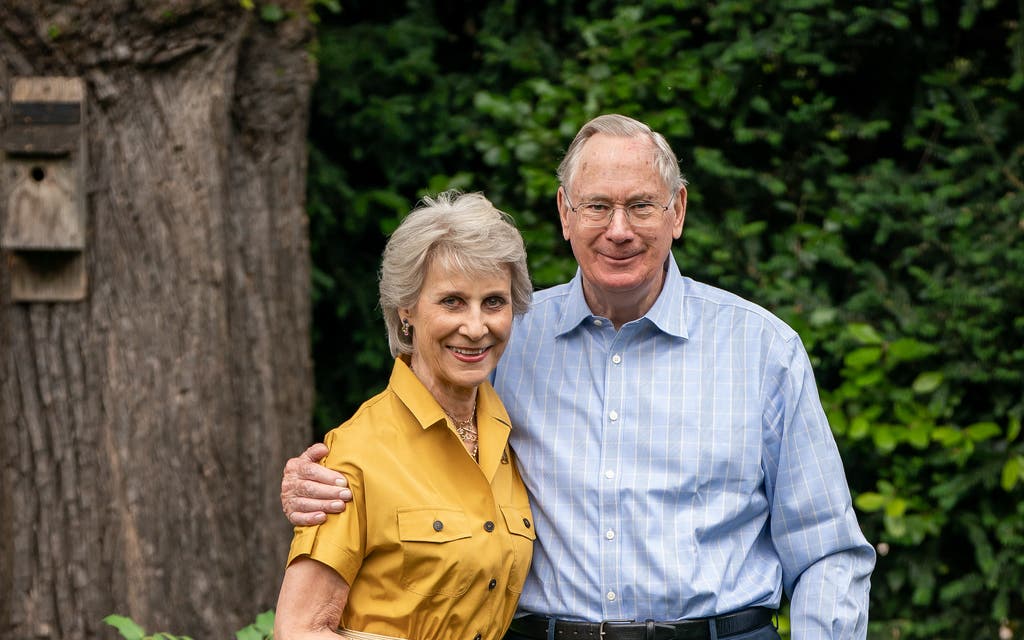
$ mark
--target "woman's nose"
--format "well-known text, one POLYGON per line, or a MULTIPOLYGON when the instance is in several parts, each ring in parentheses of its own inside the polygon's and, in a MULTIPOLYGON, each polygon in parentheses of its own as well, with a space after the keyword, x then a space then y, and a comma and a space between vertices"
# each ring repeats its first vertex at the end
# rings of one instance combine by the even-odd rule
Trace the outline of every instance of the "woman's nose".
POLYGON ((472 340, 478 340, 482 338, 489 332, 486 324, 483 320, 480 310, 475 309, 468 312, 460 329, 464 335, 472 340))

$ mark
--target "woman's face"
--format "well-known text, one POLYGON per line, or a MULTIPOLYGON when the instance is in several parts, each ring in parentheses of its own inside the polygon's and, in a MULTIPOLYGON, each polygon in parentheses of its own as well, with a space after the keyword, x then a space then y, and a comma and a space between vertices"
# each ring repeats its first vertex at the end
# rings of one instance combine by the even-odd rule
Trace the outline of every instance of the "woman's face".
POLYGON ((443 261, 434 259, 429 265, 420 295, 414 307, 399 310, 401 317, 407 318, 412 330, 412 368, 438 401, 449 410, 489 376, 496 366, 510 335, 513 317, 511 301, 511 271, 506 267, 499 274, 468 276, 460 271, 445 269, 443 261))

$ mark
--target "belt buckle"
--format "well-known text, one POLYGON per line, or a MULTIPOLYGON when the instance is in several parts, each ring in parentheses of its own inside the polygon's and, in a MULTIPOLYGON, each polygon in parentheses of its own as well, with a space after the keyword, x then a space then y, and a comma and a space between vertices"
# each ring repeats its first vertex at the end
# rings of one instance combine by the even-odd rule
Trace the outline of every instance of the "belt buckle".
POLYGON ((604 620, 600 622, 599 629, 599 636, 600 640, 603 640, 606 634, 605 628, 606 624, 627 624, 635 622, 635 620, 629 619, 620 619, 616 620, 604 620))

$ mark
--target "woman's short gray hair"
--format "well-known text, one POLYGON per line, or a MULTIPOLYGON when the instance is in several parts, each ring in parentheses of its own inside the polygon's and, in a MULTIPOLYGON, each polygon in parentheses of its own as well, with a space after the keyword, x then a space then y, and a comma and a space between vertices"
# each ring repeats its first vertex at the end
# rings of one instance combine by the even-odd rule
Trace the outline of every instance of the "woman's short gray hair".
POLYGON ((489 275, 502 272, 507 266, 511 275, 511 304, 514 315, 522 315, 529 308, 533 289, 528 272, 524 243, 510 216, 499 210, 481 193, 462 193, 453 190, 441 193, 434 197, 425 197, 416 208, 407 215, 389 239, 383 254, 379 280, 380 304, 387 329, 392 356, 412 353, 411 337, 402 334, 399 309, 414 306, 420 294, 428 269, 434 260, 440 260, 446 269, 455 269, 469 276, 489 275))
POLYGON ((670 192, 675 193, 687 183, 680 171, 678 159, 665 138, 661 134, 654 131, 647 125, 632 118, 618 114, 605 114, 592 119, 582 127, 568 148, 564 157, 557 170, 557 176, 561 185, 566 188, 570 185, 577 171, 582 148, 589 138, 599 133, 617 137, 647 137, 655 147, 655 165, 670 192))

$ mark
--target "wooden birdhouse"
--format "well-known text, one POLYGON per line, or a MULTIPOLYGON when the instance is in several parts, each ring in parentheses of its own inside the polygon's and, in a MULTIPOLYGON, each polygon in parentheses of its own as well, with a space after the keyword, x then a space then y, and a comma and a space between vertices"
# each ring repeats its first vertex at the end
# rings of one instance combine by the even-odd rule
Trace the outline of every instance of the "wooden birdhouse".
POLYGON ((86 245, 86 217, 85 88, 81 79, 65 77, 14 78, 11 88, 5 128, 1 137, 0 176, 0 243, 11 271, 11 299, 16 302, 84 300, 86 293, 85 249, 86 245))

